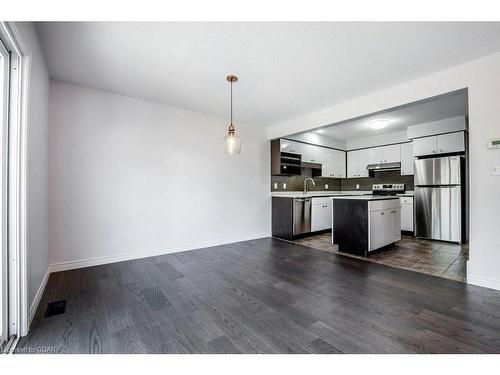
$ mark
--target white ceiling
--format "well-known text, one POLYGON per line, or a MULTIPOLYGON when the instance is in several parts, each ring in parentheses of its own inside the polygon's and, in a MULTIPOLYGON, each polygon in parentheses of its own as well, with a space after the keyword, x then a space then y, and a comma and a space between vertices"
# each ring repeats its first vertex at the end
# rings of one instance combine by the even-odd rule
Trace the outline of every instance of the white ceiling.
POLYGON ((467 91, 462 91, 403 106, 372 115, 324 127, 313 131, 326 136, 340 140, 346 141, 379 135, 392 133, 404 130, 409 126, 417 124, 435 121, 458 116, 468 116, 468 98, 467 91), (386 127, 382 129, 372 129, 369 123, 376 119, 390 120, 390 124, 386 127))
POLYGON ((249 122, 259 126, 265 126, 299 116, 468 61, 500 50, 500 23, 475 23, 471 22, 449 23, 266 23, 151 23, 45 22, 36 25, 47 62, 50 78, 227 117, 229 109, 229 87, 224 77, 230 73, 238 74, 240 80, 235 87, 235 120, 249 122))

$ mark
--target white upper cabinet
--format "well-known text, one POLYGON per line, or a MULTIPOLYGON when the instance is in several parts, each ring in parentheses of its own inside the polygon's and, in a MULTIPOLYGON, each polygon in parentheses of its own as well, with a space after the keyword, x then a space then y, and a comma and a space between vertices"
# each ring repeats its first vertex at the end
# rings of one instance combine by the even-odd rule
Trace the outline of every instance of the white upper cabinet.
POLYGON ((284 139, 281 139, 280 148, 281 152, 285 152, 297 154, 301 154, 302 156, 303 150, 303 146, 305 145, 299 142, 296 142, 284 139))
POLYGON ((357 177, 358 169, 358 160, 358 155, 357 151, 348 151, 347 154, 347 177, 350 178, 357 177))
POLYGON ((322 176, 327 177, 346 178, 346 152, 340 150, 308 144, 300 142, 292 141, 285 139, 281 139, 281 143, 280 147, 282 152, 286 152, 296 154, 300 154, 303 162, 322 164, 322 176))
POLYGON ((384 146, 383 149, 383 163, 390 163, 399 162, 401 161, 400 146, 399 144, 395 145, 384 146))
POLYGON ((311 163, 315 163, 319 162, 317 160, 320 155, 320 147, 308 144, 303 144, 302 151, 302 161, 305 162, 311 163))
POLYGON ((342 151, 336 151, 334 172, 335 177, 345 178, 346 176, 346 152, 342 151))
POLYGON ((347 152, 347 177, 368 177, 368 171, 366 168, 368 164, 371 164, 369 159, 373 156, 370 152, 371 149, 365 149, 352 151, 347 152))
POLYGON ((401 172, 401 175, 413 175, 414 173, 414 162, 413 147, 413 143, 411 142, 407 142, 409 143, 404 143, 400 145, 401 172))
POLYGON ((324 148, 325 152, 321 161, 322 167, 322 177, 327 177, 346 178, 346 167, 345 158, 346 153, 343 151, 324 148))
POLYGON ((437 151, 437 138, 436 136, 432 136, 430 137, 418 138, 413 140, 413 150, 414 156, 418 156, 435 154, 437 151))
POLYGON ((384 146, 351 151, 347 152, 347 177, 368 177, 368 173, 367 166, 371 164, 378 164, 400 162, 401 160, 400 144, 384 146))
POLYGON ((457 132, 453 133, 439 135, 437 137, 437 147, 438 153, 444 153, 461 152, 465 151, 465 141, 463 132, 457 132))
POLYGON ((315 149, 312 154, 312 162, 321 164, 324 166, 325 164, 330 165, 332 164, 332 153, 334 150, 328 148, 316 146, 313 146, 315 149))
POLYGON ((400 145, 398 144, 396 145, 392 145, 379 147, 375 147, 367 149, 368 159, 368 164, 378 164, 398 162, 400 161, 400 145))
POLYGON ((367 168, 368 162, 368 152, 365 148, 364 150, 359 150, 358 163, 358 177, 368 177, 368 172, 367 168))
POLYGON ((384 157, 383 151, 382 147, 374 147, 372 148, 366 149, 367 160, 367 164, 377 164, 381 163, 384 157))
POLYGON ((414 156, 421 156, 457 152, 461 152, 465 151, 465 145, 464 132, 456 132, 434 136, 420 138, 414 139, 413 143, 414 145, 414 156))

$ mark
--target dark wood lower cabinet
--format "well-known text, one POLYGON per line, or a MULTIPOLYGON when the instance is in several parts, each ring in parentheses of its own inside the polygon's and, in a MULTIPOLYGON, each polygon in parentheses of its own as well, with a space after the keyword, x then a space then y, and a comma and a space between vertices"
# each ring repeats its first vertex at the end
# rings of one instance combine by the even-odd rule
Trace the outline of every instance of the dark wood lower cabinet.
POLYGON ((283 197, 272 197, 272 236, 288 240, 293 240, 293 198, 283 197))
POLYGON ((332 222, 333 224, 333 234, 334 242, 338 247, 339 251, 361 256, 367 256, 369 248, 368 238, 369 236, 368 205, 368 201, 358 200, 360 201, 350 200, 345 200, 335 199, 332 206, 333 216, 332 222))

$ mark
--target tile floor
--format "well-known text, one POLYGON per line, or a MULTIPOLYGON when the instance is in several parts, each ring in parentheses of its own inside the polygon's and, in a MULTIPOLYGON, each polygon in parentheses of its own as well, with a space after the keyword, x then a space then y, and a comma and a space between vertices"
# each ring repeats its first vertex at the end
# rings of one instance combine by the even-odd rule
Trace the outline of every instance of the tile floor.
POLYGON ((361 259, 390 266, 442 277, 459 281, 466 282, 466 266, 468 259, 468 245, 461 245, 436 241, 423 240, 408 236, 403 236, 401 240, 393 247, 365 258, 345 253, 339 253, 336 246, 331 243, 330 232, 296 240, 294 242, 301 245, 326 251, 361 259))

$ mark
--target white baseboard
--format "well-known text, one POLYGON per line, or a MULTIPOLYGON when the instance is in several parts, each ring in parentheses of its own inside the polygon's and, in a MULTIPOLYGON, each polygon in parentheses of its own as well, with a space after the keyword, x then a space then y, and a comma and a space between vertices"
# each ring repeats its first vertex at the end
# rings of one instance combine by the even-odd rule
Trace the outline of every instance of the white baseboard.
POLYGON ((41 282, 33 301, 31 305, 29 310, 29 314, 28 327, 30 326, 33 319, 35 315, 39 305, 41 299, 49 278, 51 271, 51 269, 50 264, 41 282))
POLYGON ((468 274, 467 277, 467 283, 479 286, 493 289, 498 290, 500 290, 500 280, 496 280, 475 275, 468 274))
POLYGON ((270 237, 270 233, 267 232, 263 233, 258 233, 240 238, 236 238, 229 240, 215 240, 198 242, 184 245, 175 248, 167 249, 162 249, 133 252, 121 253, 108 256, 91 258, 54 263, 50 265, 50 272, 57 272, 81 268, 107 264, 130 260, 138 259, 190 250, 222 245, 261 238, 270 237))

